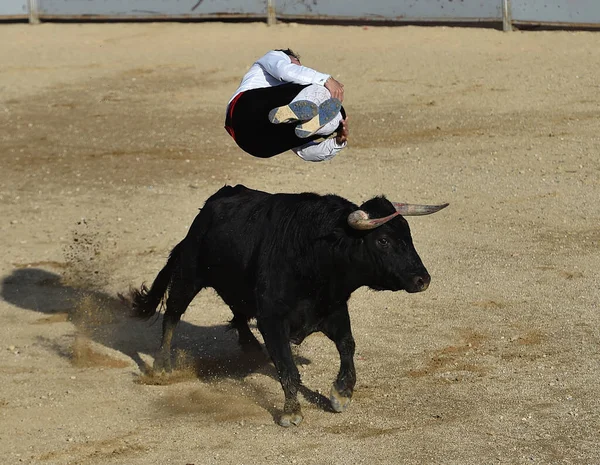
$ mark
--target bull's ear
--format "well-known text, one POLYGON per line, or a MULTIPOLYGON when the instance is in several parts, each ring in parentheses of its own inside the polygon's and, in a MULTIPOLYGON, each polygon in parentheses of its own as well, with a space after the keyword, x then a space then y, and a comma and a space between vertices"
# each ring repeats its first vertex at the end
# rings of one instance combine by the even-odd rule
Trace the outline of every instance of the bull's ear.
POLYGON ((450 204, 448 203, 437 205, 407 204, 403 203, 392 202, 393 205, 397 213, 406 216, 419 216, 432 214, 448 206, 450 204))

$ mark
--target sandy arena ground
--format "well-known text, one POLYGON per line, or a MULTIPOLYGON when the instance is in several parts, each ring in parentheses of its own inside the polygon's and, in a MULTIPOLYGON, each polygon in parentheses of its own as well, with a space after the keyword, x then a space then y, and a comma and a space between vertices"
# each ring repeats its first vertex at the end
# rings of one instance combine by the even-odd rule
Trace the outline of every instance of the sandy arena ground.
POLYGON ((599 314, 600 216, 600 34, 591 32, 502 32, 490 29, 353 27, 210 23, 164 24, 0 25, 0 375, 0 462, 4 464, 457 464, 600 464, 600 318, 599 314), (337 193, 358 203, 379 193, 397 201, 424 203, 450 202, 450 207, 435 215, 410 219, 415 245, 433 278, 429 290, 418 295, 358 290, 349 302, 357 351, 357 389, 351 407, 343 414, 331 413, 318 392, 327 394, 339 367, 336 349, 323 335, 312 335, 295 352, 305 386, 314 393, 301 398, 306 421, 299 428, 283 429, 274 423, 284 397, 269 360, 243 360, 234 335, 224 329, 231 312, 211 290, 199 294, 184 317, 175 341, 178 370, 170 380, 154 379, 145 372, 159 339, 160 325, 124 319, 116 294, 154 278, 171 248, 182 238, 205 199, 226 182, 268 191, 337 193), (290 152, 268 160, 254 159, 237 148, 222 127, 225 105, 248 66, 267 49, 291 46, 300 51, 305 64, 329 73, 344 83, 351 128, 351 146, 330 162, 310 165, 290 152))

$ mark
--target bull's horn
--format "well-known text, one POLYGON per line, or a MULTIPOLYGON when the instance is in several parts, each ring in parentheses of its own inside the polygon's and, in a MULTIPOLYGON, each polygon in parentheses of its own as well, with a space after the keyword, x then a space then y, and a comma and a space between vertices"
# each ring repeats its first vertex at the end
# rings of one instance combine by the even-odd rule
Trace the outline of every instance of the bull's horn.
POLYGON ((396 212, 404 216, 415 216, 428 215, 436 212, 448 206, 450 204, 446 203, 439 205, 430 205, 408 204, 392 202, 392 203, 396 210, 396 212))
POLYGON ((432 205, 408 204, 392 202, 396 212, 385 217, 371 219, 365 211, 361 210, 357 210, 349 214, 347 220, 348 224, 354 229, 361 230, 368 230, 376 228, 384 224, 399 215, 408 216, 418 216, 432 214, 448 206, 450 204, 432 205))
POLYGON ((385 217, 379 218, 370 219, 368 215, 365 211, 361 210, 356 210, 348 215, 347 221, 349 225, 354 229, 361 230, 368 230, 376 228, 387 222, 400 214, 399 211, 385 217))

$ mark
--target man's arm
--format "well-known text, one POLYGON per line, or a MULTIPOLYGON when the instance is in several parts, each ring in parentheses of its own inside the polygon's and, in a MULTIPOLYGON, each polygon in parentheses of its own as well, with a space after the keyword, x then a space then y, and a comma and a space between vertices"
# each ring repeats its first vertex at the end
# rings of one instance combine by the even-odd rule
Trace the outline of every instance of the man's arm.
POLYGON ((324 85, 331 76, 304 66, 291 63, 290 59, 285 53, 276 51, 270 51, 256 62, 268 73, 275 78, 284 82, 290 82, 300 84, 317 84, 324 85))
POLYGON ((343 102, 344 98, 344 85, 332 77, 330 76, 327 80, 324 85, 330 92, 332 98, 336 98, 343 102))

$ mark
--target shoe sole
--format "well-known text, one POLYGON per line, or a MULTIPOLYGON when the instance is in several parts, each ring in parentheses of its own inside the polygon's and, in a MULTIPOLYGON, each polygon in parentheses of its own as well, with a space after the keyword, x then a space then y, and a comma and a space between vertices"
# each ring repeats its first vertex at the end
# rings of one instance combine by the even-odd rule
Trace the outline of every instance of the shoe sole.
POLYGON ((341 110, 341 101, 335 98, 331 98, 322 103, 318 108, 318 114, 307 122, 298 125, 295 129, 296 135, 300 138, 306 138, 313 135, 321 128, 333 120, 341 110))
POLYGON ((276 108, 270 111, 268 117, 270 122, 274 124, 278 124, 302 121, 308 121, 318 115, 318 108, 316 104, 307 100, 298 100, 300 101, 293 102, 287 105, 276 108))

